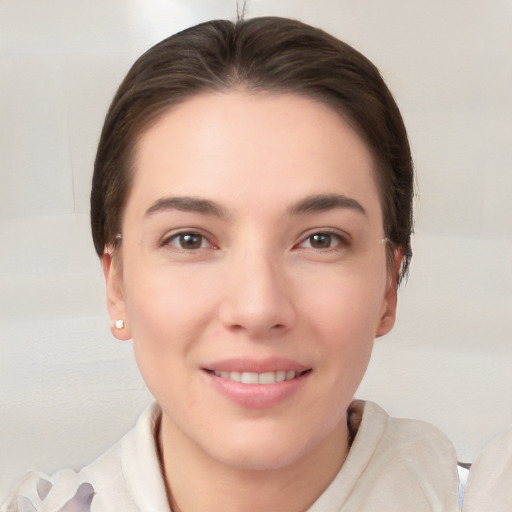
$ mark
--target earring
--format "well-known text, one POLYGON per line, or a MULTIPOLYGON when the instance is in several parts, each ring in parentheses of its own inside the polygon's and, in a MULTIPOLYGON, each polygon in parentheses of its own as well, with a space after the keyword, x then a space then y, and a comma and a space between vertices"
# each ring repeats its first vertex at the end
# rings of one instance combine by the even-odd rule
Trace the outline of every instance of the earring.
POLYGON ((122 319, 117 319, 116 321, 115 319, 114 325, 116 329, 123 329, 124 327, 124 320, 122 319))

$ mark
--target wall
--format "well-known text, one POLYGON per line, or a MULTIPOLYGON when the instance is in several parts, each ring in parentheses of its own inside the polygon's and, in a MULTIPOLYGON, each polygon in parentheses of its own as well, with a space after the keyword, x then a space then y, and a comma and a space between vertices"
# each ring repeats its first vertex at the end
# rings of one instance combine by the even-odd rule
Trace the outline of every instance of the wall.
MULTIPOLYGON (((77 468, 101 452, 127 430, 150 397, 138 375, 129 344, 115 341, 110 335, 100 266, 93 251, 88 224, 88 198, 93 158, 103 117, 113 92, 133 60, 148 47, 173 32, 206 19, 235 17, 235 0, 0 0, 0 500, 27 470, 35 467, 50 472, 67 464, 77 468)), ((512 3, 508 0, 411 0, 315 0, 251 0, 248 16, 272 14, 295 17, 327 29, 367 54, 381 69, 402 109, 410 133, 418 176, 415 252, 410 280, 399 296, 399 318, 393 333, 377 341, 373 358, 358 395, 378 402, 394 415, 426 419, 443 429, 454 441, 461 460, 471 461, 482 445, 512 423, 512 171, 512 31, 512 3)))

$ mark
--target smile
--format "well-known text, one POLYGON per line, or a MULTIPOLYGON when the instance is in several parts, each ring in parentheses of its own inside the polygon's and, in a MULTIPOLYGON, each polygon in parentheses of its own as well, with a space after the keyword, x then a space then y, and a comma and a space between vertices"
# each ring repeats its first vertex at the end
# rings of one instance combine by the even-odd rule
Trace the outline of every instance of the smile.
POLYGON ((273 384, 294 379, 307 372, 286 371, 282 369, 282 371, 258 373, 254 372, 220 371, 213 371, 212 373, 217 377, 245 384, 273 384))
POLYGON ((234 359, 212 363, 211 366, 203 367, 203 371, 213 389, 237 405, 247 409, 264 409, 274 407, 284 403, 291 398, 305 386, 313 370, 296 362, 283 359, 275 358, 262 361, 258 361, 243 359, 234 359))

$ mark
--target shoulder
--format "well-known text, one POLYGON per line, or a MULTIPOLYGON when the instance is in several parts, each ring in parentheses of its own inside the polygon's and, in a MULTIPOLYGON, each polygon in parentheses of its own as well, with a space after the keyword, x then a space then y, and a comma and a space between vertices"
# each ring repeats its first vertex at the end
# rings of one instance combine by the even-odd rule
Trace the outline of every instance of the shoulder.
POLYGON ((354 405, 362 410, 360 423, 349 456, 365 461, 357 486, 362 498, 369 505, 373 498, 376 506, 384 501, 396 504, 398 510, 411 510, 453 511, 458 510, 458 491, 459 483, 456 451, 450 440, 438 429, 432 425, 423 421, 391 417, 377 404, 370 402, 359 402, 354 405))
POLYGON ((455 450, 449 440, 438 429, 427 423, 419 421, 393 418, 374 402, 356 400, 352 403, 348 411, 347 419, 351 438, 351 445, 346 459, 337 475, 309 512, 321 512, 327 509, 366 512, 381 512, 385 503, 386 510, 416 512, 458 512, 458 480, 455 450))
MULTIPOLYGON (((116 495, 119 499, 126 493, 121 463, 122 446, 126 438, 123 438, 92 463, 77 471, 67 468, 50 475, 45 473, 34 471, 27 474, 19 483, 12 492, 7 502, 0 508, 1 512, 53 512, 60 511, 87 512, 102 512, 106 510, 102 503, 106 489, 112 492, 113 488, 116 495)), ((131 510, 128 506, 127 511, 131 510)))
POLYGON ((376 447, 381 450, 388 451, 420 459, 427 458, 441 459, 445 462, 450 460, 455 471, 457 460, 456 453, 453 445, 446 435, 436 427, 426 422, 420 420, 392 417, 378 405, 369 401, 356 401, 354 405, 360 412, 361 419, 357 435, 364 438, 373 437, 379 441, 376 447))
POLYGON ((104 454, 78 472, 67 468, 50 475, 41 472, 33 471, 27 474, 14 489, 8 500, 1 508, 1 512, 54 512, 58 511, 89 512, 97 512, 105 510, 97 501, 103 501, 103 494, 106 489, 114 489, 118 498, 125 488, 120 459, 122 441, 117 443, 104 454))
POLYGON ((147 478, 154 480, 161 479, 158 464, 158 460, 155 454, 154 429, 160 413, 159 407, 153 404, 140 417, 135 428, 97 459, 79 471, 64 469, 51 475, 39 472, 30 472, 16 487, 5 504, 0 508, 0 512, 55 512, 61 510, 77 512, 100 512, 114 510, 129 512, 141 510, 133 494, 145 494, 137 487, 144 485, 145 473, 150 465, 152 470, 147 478), (139 471, 142 466, 145 472, 139 471))
POLYGON ((512 427, 495 438, 479 453, 470 469, 465 491, 463 510, 469 512, 499 512, 512 510, 512 427))
POLYGON ((34 471, 27 474, 14 490, 9 499, 2 507, 2 512, 39 512, 64 509, 74 510, 78 512, 88 512, 94 496, 94 489, 90 483, 81 481, 79 475, 71 469, 64 469, 51 476, 34 471))
POLYGON ((417 478, 419 483, 426 481, 448 493, 458 493, 457 453, 454 446, 448 437, 438 428, 424 421, 412 419, 391 417, 382 408, 371 402, 367 402, 365 407, 368 411, 369 426, 373 423, 378 422, 382 425, 381 436, 375 450, 375 459, 390 467, 407 473, 408 480, 417 478))

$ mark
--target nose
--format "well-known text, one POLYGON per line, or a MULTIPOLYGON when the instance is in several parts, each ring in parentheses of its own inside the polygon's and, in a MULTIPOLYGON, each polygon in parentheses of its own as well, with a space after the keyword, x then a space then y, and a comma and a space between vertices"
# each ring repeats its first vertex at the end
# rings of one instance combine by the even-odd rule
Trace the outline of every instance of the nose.
POLYGON ((229 259, 223 297, 220 307, 219 316, 224 326, 231 330, 243 331, 247 336, 255 339, 264 338, 288 331, 295 324, 297 317, 294 305, 292 285, 289 278, 286 274, 283 262, 278 258, 262 251, 254 250, 247 250, 243 254, 233 255, 229 259))

